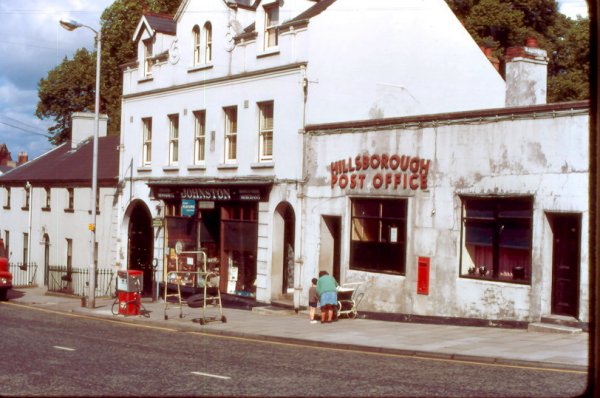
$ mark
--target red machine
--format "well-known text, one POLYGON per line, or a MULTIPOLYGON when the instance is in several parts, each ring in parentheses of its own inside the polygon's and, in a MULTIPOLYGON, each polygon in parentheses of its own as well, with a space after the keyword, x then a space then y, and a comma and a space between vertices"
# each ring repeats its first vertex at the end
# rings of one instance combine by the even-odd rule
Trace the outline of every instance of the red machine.
POLYGON ((12 275, 9 271, 9 267, 8 258, 4 244, 2 239, 0 239, 0 300, 6 300, 8 290, 12 288, 12 275))
POLYGON ((140 315, 141 303, 141 292, 143 289, 143 272, 138 270, 117 271, 117 285, 118 313, 126 316, 133 315, 140 315))

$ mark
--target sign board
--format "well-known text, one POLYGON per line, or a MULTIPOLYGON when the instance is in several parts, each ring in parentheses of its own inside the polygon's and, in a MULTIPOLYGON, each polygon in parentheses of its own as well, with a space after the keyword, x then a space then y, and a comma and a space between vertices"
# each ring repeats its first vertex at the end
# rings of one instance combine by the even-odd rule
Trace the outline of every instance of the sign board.
POLYGON ((196 201, 192 199, 182 199, 181 208, 181 215, 185 217, 190 217, 194 216, 196 207, 196 201))
POLYGON ((153 218, 152 220, 152 224, 154 228, 158 228, 163 227, 163 218, 153 218))

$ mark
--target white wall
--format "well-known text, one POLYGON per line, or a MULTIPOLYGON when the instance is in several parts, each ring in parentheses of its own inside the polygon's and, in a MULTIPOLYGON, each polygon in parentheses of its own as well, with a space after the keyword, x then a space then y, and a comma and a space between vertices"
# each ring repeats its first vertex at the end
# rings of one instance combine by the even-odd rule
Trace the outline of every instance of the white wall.
MULTIPOLYGON (((418 128, 390 128, 377 131, 370 129, 310 135, 307 152, 309 169, 309 180, 307 190, 307 220, 303 234, 307 252, 319 253, 321 215, 339 214, 343 216, 342 251, 342 282, 364 281, 367 292, 361 308, 368 311, 408 313, 421 315, 467 317, 531 321, 551 312, 550 306, 552 275, 552 236, 545 212, 572 212, 582 214, 580 258, 580 320, 589 322, 588 239, 588 137, 589 119, 587 115, 542 118, 534 117, 512 121, 508 118, 487 123, 467 123, 418 128), (459 277, 460 255, 461 194, 491 195, 531 195, 534 199, 531 285, 524 285, 468 279, 459 277), (349 270, 349 200, 350 196, 369 197, 401 197, 409 199, 407 230, 406 276, 398 276, 349 270), (363 189, 345 190, 331 186, 330 163, 365 153, 405 154, 431 160, 427 190, 377 189, 368 184, 363 189), (417 295, 416 290, 417 256, 431 257, 430 295, 417 295)), ((318 255, 306 258, 305 268, 318 272, 318 255)), ((367 177, 368 182, 374 172, 370 170, 367 177)))

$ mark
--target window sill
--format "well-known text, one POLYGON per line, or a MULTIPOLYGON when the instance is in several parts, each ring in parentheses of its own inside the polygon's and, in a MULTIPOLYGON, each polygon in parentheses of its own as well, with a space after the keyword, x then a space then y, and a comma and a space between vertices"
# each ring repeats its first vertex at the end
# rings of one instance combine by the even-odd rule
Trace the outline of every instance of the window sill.
POLYGON ((273 161, 263 161, 265 162, 253 163, 249 166, 253 169, 270 169, 274 168, 275 164, 273 161))
POLYGON ((137 172, 151 172, 152 170, 153 169, 149 166, 142 166, 144 167, 139 167, 137 168, 137 172))
POLYGON ((26 211, 30 210, 29 209, 29 207, 27 206, 23 207, 21 207, 21 210, 26 211))
POLYGON ((221 170, 225 170, 229 169, 233 170, 238 168, 238 164, 236 163, 227 163, 225 164, 219 164, 217 167, 217 169, 221 170))
POLYGON ((74 209, 70 208, 65 208, 64 211, 66 213, 74 213, 74 209))
POLYGON ((467 274, 468 275, 461 275, 460 278, 462 279, 475 280, 484 282, 499 283, 505 283, 517 285, 521 285, 530 286, 531 284, 530 280, 520 279, 496 279, 467 274))
POLYGON ((257 54, 257 58, 262 58, 277 55, 280 53, 279 47, 277 46, 273 47, 266 49, 264 51, 257 54))
MULTIPOLYGON (((98 209, 96 209, 96 215, 100 215, 100 210, 98 209)), ((88 214, 92 215, 91 214, 91 210, 88 210, 88 214)))
POLYGON ((151 76, 149 76, 138 80, 138 84, 140 84, 148 82, 153 81, 153 77, 151 76))
POLYGON ((187 167, 187 170, 193 171, 196 170, 201 171, 206 170, 206 166, 204 165, 191 165, 187 167))
POLYGON ((208 63, 208 64, 197 65, 189 68, 187 71, 188 73, 192 73, 200 71, 212 69, 213 68, 213 64, 212 63, 208 63))
POLYGON ((9 206, 4 206, 3 209, 5 210, 9 210, 12 208, 9 206))
POLYGON ((51 208, 49 207, 42 207, 41 210, 43 212, 50 212, 51 210, 51 208))
POLYGON ((174 165, 170 165, 168 166, 163 166, 162 169, 163 171, 168 172, 178 172, 179 170, 179 166, 174 165))

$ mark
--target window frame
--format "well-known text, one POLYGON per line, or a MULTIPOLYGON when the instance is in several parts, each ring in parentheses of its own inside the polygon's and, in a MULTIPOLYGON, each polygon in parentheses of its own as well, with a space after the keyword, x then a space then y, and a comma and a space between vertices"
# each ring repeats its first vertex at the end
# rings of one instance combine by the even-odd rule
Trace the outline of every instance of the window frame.
POLYGON ((258 103, 259 115, 258 131, 259 137, 259 161, 263 162, 265 161, 273 161, 274 125, 274 101, 267 101, 258 103), (266 111, 270 111, 270 125, 268 125, 267 120, 268 120, 265 116, 266 111), (268 147, 271 151, 266 151, 268 147))
POLYGON ((169 165, 178 165, 179 153, 179 114, 168 114, 169 126, 169 165))
POLYGON ((5 200, 4 209, 10 209, 11 207, 11 187, 5 187, 6 197, 5 195, 5 200))
POLYGON ((74 210, 74 188, 66 188, 67 192, 67 206, 64 210, 67 212, 73 212, 74 210))
POLYGON ((153 37, 142 41, 144 54, 144 64, 143 62, 144 67, 143 71, 145 77, 152 77, 153 61, 153 37))
POLYGON ((354 197, 350 199, 350 250, 349 269, 382 274, 389 274, 405 276, 406 272, 408 214, 409 198, 376 198, 354 197), (357 210, 361 207, 364 209, 377 207, 377 214, 357 214, 357 210), (376 235, 367 236, 366 229, 376 233, 376 235), (400 211, 399 216, 389 215, 394 211, 400 211), (363 230, 358 231, 357 226, 363 230), (359 236, 362 231, 363 237, 359 236))
POLYGON ((264 49, 266 50, 272 48, 278 47, 278 37, 279 15, 279 7, 277 3, 273 3, 264 6, 264 12, 265 16, 264 23, 264 49))
POLYGON ((45 195, 46 193, 45 200, 45 205, 42 209, 42 210, 49 211, 51 208, 51 188, 49 187, 44 187, 45 195))
POLYGON ((205 164, 206 160, 206 110, 197 110, 193 111, 194 119, 194 164, 205 164))
POLYGON ((31 192, 33 188, 34 187, 30 187, 29 189, 26 187, 24 187, 24 199, 23 197, 24 202, 22 208, 20 209, 25 210, 29 210, 29 208, 31 201, 31 192))
POLYGON ((533 228, 534 200, 533 196, 513 195, 515 196, 461 196, 461 248, 459 268, 459 274, 460 278, 484 280, 491 282, 522 284, 530 285, 533 263, 533 228), (508 232, 512 234, 503 239, 502 234, 508 232))
POLYGON ((142 166, 150 166, 152 162, 152 134, 153 136, 152 127, 152 117, 146 117, 142 119, 142 166))
POLYGON ((204 25, 204 55, 203 59, 205 64, 209 64, 212 60, 212 25, 208 20, 204 25))
POLYGON ((225 125, 224 138, 225 143, 224 148, 224 153, 225 163, 237 163, 237 143, 238 117, 237 106, 230 106, 223 108, 225 120, 225 125))
POLYGON ((192 61, 193 66, 197 66, 201 64, 201 36, 200 27, 197 25, 195 25, 192 30, 193 42, 193 63, 192 61))

